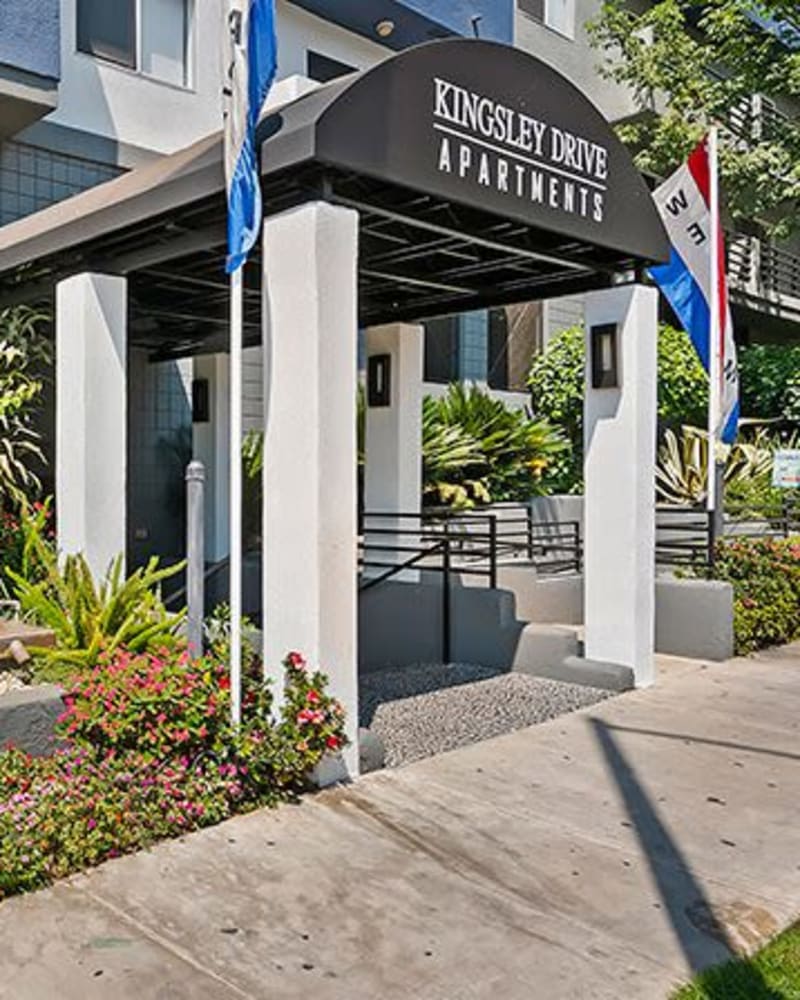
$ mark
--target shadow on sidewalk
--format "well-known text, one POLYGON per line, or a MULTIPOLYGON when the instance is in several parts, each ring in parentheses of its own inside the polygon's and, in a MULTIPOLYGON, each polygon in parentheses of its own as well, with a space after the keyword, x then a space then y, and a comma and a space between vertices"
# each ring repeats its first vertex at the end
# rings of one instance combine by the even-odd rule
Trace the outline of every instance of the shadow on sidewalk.
POLYGON ((708 738, 685 733, 673 733, 660 730, 645 729, 614 724, 604 726, 608 731, 623 732, 640 735, 657 737, 669 740, 713 746, 750 753, 778 757, 793 760, 800 760, 800 754, 758 746, 729 741, 714 740, 708 738))
MULTIPOLYGON (((715 915, 713 906, 658 809, 618 744, 611 726, 593 717, 590 721, 604 755, 606 763, 617 784, 674 933, 690 969, 694 974, 736 957, 732 941, 726 927, 715 915)), ((717 977, 711 972, 703 984, 701 996, 706 1000, 789 1000, 789 995, 774 990, 765 982, 758 969, 742 965, 736 984, 737 992, 731 995, 729 980, 716 982, 717 977)), ((667 733, 652 733, 656 736, 667 736, 667 733)))

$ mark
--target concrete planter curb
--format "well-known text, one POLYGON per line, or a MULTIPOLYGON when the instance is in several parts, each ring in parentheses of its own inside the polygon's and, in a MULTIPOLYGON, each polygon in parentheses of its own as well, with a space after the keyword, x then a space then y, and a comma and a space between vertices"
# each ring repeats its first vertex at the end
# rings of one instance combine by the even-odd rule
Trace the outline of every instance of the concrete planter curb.
POLYGON ((55 736, 55 723, 64 710, 61 689, 54 685, 41 685, 11 692, 0 697, 0 747, 10 744, 35 756, 47 756, 63 745, 55 736))
POLYGON ((616 692, 628 691, 634 687, 634 674, 631 668, 617 664, 588 659, 577 656, 567 656, 561 662, 541 665, 531 668, 515 665, 514 671, 544 678, 616 692))

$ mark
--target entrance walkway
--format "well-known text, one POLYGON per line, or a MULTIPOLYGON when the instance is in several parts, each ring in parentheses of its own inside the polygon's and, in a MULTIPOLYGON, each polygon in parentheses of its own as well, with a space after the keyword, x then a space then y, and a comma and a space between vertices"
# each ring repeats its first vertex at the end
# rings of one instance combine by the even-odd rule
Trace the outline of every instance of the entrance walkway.
POLYGON ((657 688, 616 698, 561 719, 393 771, 372 775, 348 790, 333 790, 274 813, 263 812, 114 863, 71 883, 0 905, 0 999, 5 1000, 157 1000, 314 997, 318 1000, 661 1000, 691 969, 725 958, 728 944, 751 944, 800 915, 800 645, 751 660, 713 666, 664 659, 657 688))

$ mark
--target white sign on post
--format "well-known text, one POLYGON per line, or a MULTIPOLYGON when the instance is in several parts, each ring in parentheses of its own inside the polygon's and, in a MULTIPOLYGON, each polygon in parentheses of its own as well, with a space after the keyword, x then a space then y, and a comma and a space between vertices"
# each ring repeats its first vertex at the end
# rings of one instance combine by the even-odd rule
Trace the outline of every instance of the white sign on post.
POLYGON ((775 451, 774 458, 772 484, 775 487, 787 489, 792 488, 800 488, 800 449, 787 449, 775 451))

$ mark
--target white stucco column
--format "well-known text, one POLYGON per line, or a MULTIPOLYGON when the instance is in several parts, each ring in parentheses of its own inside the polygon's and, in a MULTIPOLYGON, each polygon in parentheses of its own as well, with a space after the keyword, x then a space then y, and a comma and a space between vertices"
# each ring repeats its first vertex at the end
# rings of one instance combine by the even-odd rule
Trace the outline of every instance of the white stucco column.
POLYGON ((125 278, 84 272, 59 282, 56 289, 56 502, 59 551, 66 553, 84 553, 95 576, 103 576, 112 560, 126 549, 127 405, 127 283, 125 278))
POLYGON ((356 212, 322 203, 310 203, 266 220, 264 227, 264 398, 265 424, 263 601, 265 665, 274 676, 287 652, 297 649, 329 675, 332 692, 346 708, 351 745, 342 759, 347 773, 354 778, 358 769, 357 728, 358 721, 356 531, 356 370, 358 217, 356 212))
POLYGON ((226 558, 229 552, 229 490, 230 468, 230 360, 228 354, 200 355, 194 359, 194 379, 206 379, 208 386, 208 421, 193 423, 193 458, 203 462, 205 469, 205 531, 206 559, 213 563, 226 558))
MULTIPOLYGON (((370 357, 387 356, 389 360, 389 404, 382 406, 370 406, 368 398, 366 413, 364 506, 366 514, 415 514, 420 511, 422 483, 422 392, 424 360, 424 331, 423 326, 397 323, 366 329, 366 351, 368 370, 370 357)), ((381 529, 379 534, 367 534, 368 545, 377 544, 389 538, 403 545, 413 545, 415 535, 387 536, 384 532, 393 528, 413 531, 419 528, 417 520, 367 516, 364 529, 381 529)), ((410 554, 369 549, 368 555, 381 561, 403 562, 410 554)), ((418 573, 413 571, 413 580, 418 578, 418 573)), ((411 571, 403 579, 412 578, 411 571)))
POLYGON ((637 686, 648 686, 654 679, 655 498, 654 485, 657 391, 657 292, 654 288, 632 285, 593 293, 586 298, 587 361, 584 418, 585 465, 585 649, 587 658, 618 663, 633 669, 637 686), (593 389, 591 374, 591 327, 617 323, 619 387, 593 389))

